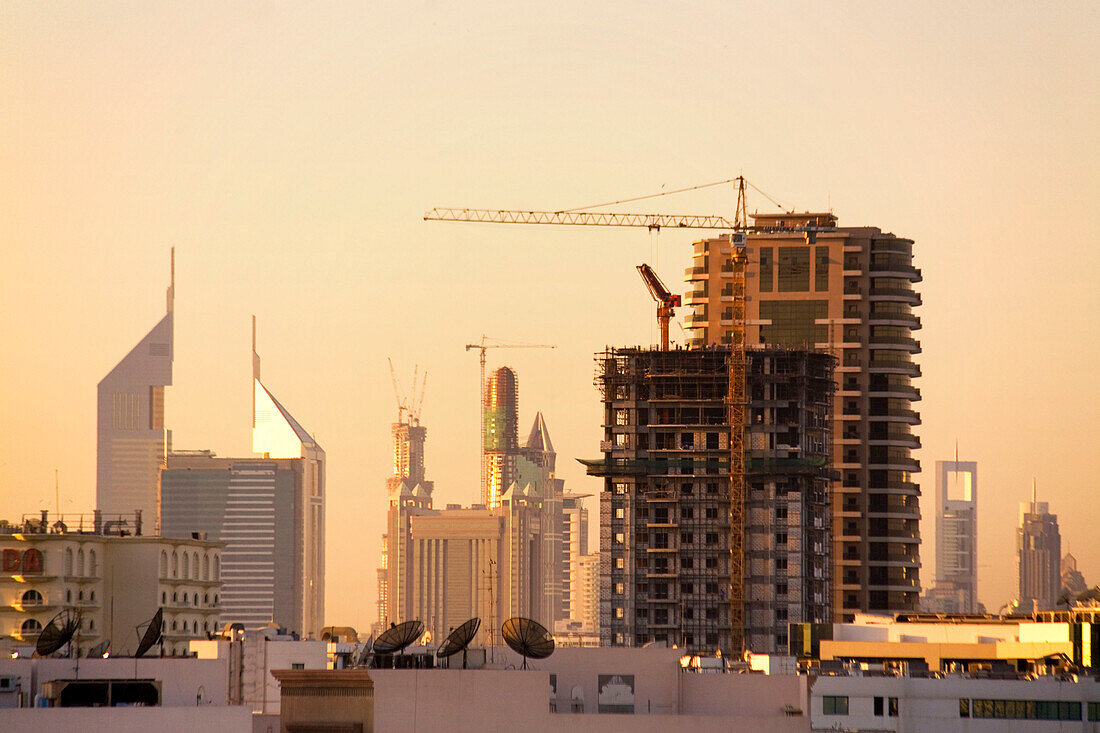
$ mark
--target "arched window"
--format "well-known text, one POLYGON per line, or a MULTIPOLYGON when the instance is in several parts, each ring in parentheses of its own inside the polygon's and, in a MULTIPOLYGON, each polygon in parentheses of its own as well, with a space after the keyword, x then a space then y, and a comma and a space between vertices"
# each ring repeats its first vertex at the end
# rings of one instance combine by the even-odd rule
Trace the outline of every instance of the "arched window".
POLYGON ((68 576, 72 576, 73 572, 73 552, 72 548, 66 548, 64 558, 64 575, 68 576))
POLYGON ((171 557, 171 572, 172 578, 178 578, 178 555, 174 550, 171 557))
POLYGON ((88 561, 88 574, 94 578, 97 574, 97 558, 95 550, 89 550, 88 561))
POLYGON ((178 596, 177 592, 173 592, 173 597, 172 595, 173 603, 174 605, 178 600, 178 596))
POLYGON ((202 564, 202 580, 206 581, 210 579, 209 574, 210 569, 209 556, 204 553, 202 564))
POLYGON ((84 576, 85 572, 85 555, 83 549, 79 549, 77 555, 76 576, 84 576))
POLYGON ((95 601, 95 591, 91 589, 89 596, 90 601, 94 603, 95 601))
POLYGON ((177 621, 173 620, 172 625, 172 629, 173 631, 178 630, 177 621))
POLYGON ((21 632, 24 634, 37 634, 42 630, 42 626, 40 622, 33 618, 28 618, 23 623, 21 627, 21 632))
POLYGON ((66 589, 66 603, 71 603, 72 599, 72 593, 71 589, 66 589))
POLYGON ((220 555, 215 554, 214 558, 213 571, 213 580, 220 580, 220 555))
POLYGON ((160 556, 160 578, 166 578, 168 574, 168 556, 166 551, 162 549, 160 556))
POLYGON ((166 591, 162 591, 162 602, 161 600, 162 605, 166 605, 167 603, 167 596, 166 591))
POLYGON ((187 579, 190 575, 190 557, 188 553, 184 551, 182 559, 182 573, 181 578, 187 579))
POLYGON ((82 602, 84 598, 84 592, 82 589, 78 591, 78 602, 82 602))
POLYGON ((199 573, 200 569, 199 562, 199 556, 197 552, 192 553, 192 569, 191 578, 196 580, 199 579, 199 573))
POLYGON ((22 594, 21 601, 21 605, 25 607, 28 606, 35 606, 43 604, 43 597, 39 591, 34 589, 29 589, 22 594))

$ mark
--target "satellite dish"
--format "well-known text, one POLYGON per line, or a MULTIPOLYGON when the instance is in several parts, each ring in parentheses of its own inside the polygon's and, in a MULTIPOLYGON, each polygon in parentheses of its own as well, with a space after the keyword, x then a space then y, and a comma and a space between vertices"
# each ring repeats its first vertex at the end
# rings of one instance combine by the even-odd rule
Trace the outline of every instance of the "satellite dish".
POLYGON ((134 655, 135 659, 141 657, 152 647, 156 644, 161 641, 163 621, 163 609, 158 609, 148 625, 145 631, 134 655))
POLYGON ((81 624, 81 614, 79 610, 73 609, 66 609, 57 614, 41 631, 37 640, 34 655, 38 657, 44 657, 54 653, 70 642, 81 624))
POLYGON ((527 658, 542 659, 549 657, 554 652, 554 639, 544 626, 533 620, 521 617, 515 617, 505 621, 502 627, 502 634, 505 641, 510 648, 524 657, 523 668, 527 669, 527 658))
POLYGON ((373 651, 374 641, 373 634, 362 647, 356 661, 354 666, 358 667, 367 666, 371 655, 373 651))
POLYGON ((424 633, 424 623, 419 620, 411 620, 391 627, 378 636, 374 643, 374 653, 379 654, 393 654, 401 651, 417 640, 424 633))
POLYGON ((447 658, 461 651, 463 652, 463 668, 466 669, 466 649, 474 638, 481 624, 480 618, 474 617, 452 630, 435 653, 438 658, 447 658))
POLYGON ((105 640, 91 648, 88 652, 87 657, 103 657, 107 654, 111 644, 110 639, 105 639, 105 640))

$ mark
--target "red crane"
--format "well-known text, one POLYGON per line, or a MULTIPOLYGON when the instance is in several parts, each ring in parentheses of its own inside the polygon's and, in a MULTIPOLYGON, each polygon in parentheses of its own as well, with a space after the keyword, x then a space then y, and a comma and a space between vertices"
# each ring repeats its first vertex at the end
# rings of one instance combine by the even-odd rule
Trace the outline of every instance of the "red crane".
POLYGON ((660 329, 661 350, 669 350, 669 326, 670 320, 674 315, 674 308, 681 306, 681 296, 677 294, 672 294, 664 285, 652 268, 648 264, 642 263, 637 268, 652 297, 657 303, 657 318, 660 329))

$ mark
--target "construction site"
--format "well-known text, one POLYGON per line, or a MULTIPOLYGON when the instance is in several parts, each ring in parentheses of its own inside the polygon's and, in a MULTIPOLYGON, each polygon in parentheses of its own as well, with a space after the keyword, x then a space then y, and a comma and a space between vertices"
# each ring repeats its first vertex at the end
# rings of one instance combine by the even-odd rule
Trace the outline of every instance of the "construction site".
POLYGON ((585 462, 590 474, 604 479, 600 508, 601 591, 600 624, 602 645, 635 646, 660 642, 698 652, 786 651, 788 622, 822 622, 829 621, 828 536, 828 488, 832 475, 829 459, 833 358, 826 354, 795 350, 764 349, 747 352, 747 401, 742 424, 731 423, 729 394, 733 350, 727 346, 701 349, 610 349, 597 355, 597 382, 604 400, 604 458, 585 462), (731 477, 731 447, 744 440, 744 493, 731 477))

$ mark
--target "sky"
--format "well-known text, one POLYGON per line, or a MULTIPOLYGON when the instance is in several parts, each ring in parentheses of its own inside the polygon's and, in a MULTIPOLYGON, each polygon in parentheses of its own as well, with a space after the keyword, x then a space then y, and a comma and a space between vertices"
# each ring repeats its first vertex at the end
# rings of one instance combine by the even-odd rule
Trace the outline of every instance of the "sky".
MULTIPOLYGON (((993 611, 1015 594, 1015 517, 1034 477, 1088 583, 1100 583, 1100 510, 1096 509, 1100 342, 1100 237, 1094 217, 1100 188, 1100 6, 1095 3, 687 2, 521 3, 9 2, 0 8, 0 502, 0 516, 55 509, 55 469, 63 513, 95 508, 95 385, 163 315, 170 247, 176 247, 175 375, 166 400, 174 447, 250 456, 250 315, 257 315, 264 383, 328 451, 326 623, 367 629, 372 622, 395 406, 387 356, 408 385, 415 365, 428 373, 422 420, 428 429, 427 468, 438 504, 475 502, 478 494, 478 363, 463 346, 486 336, 558 347, 489 351, 489 368, 510 364, 519 374, 522 436, 542 409, 568 490, 595 494, 600 488, 573 459, 598 456, 601 428, 592 354, 605 346, 653 343, 654 306, 634 267, 649 261, 672 290, 683 292, 693 233, 424 222, 423 213, 435 206, 558 210, 744 175, 787 208, 835 211, 842 225, 872 225, 915 240, 915 264, 923 270, 921 414, 923 583, 933 578, 933 462, 955 456, 979 462, 979 598, 993 611)), ((734 192, 724 187, 634 204, 636 211, 733 214, 734 192)), ((750 194, 749 210, 774 211, 765 198, 750 194)))

